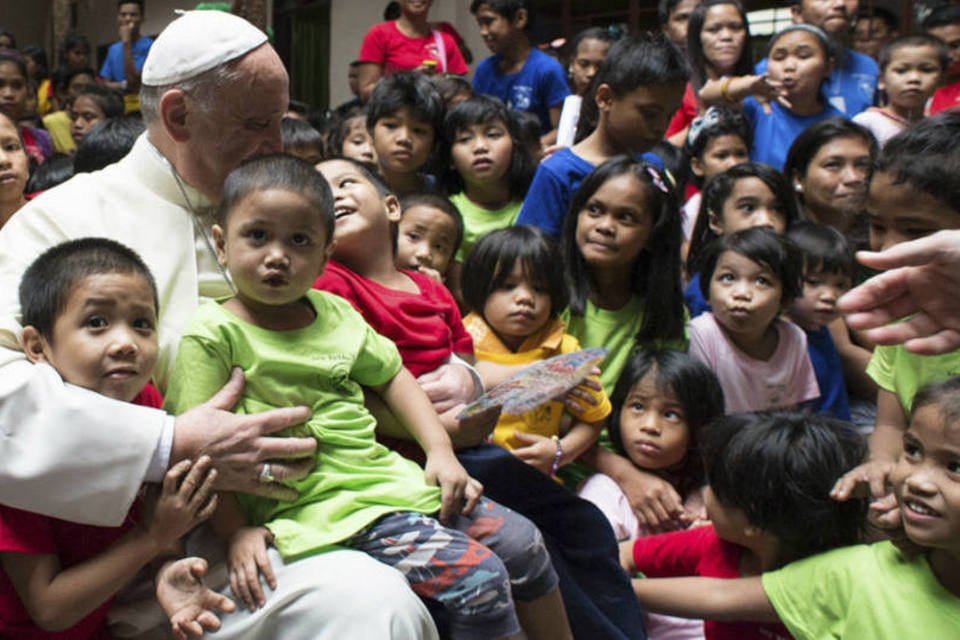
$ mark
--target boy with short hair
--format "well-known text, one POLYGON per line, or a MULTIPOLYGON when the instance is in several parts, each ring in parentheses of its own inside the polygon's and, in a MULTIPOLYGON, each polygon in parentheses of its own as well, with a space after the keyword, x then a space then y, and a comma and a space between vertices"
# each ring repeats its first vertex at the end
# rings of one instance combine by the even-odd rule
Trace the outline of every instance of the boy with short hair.
MULTIPOLYGON (((149 562, 168 554, 180 537, 211 515, 217 503, 211 486, 217 475, 205 456, 195 463, 183 461, 166 473, 162 491, 154 502, 135 501, 122 526, 102 527, 73 523, 0 505, 0 636, 7 638, 74 638, 107 637, 106 614, 113 596, 149 562)), ((25 272, 19 289, 24 328, 20 337, 27 358, 67 383, 119 400, 160 408, 160 394, 148 384, 157 359, 157 292, 152 276, 138 255, 121 244, 102 238, 86 238, 60 244, 43 253, 25 272)), ((227 599, 218 596, 218 609, 230 610, 227 599)))
POLYGON ((552 144, 556 138, 556 130, 564 100, 570 93, 564 69, 559 62, 532 46, 526 32, 532 22, 532 6, 528 0, 473 0, 470 9, 476 18, 482 37, 493 54, 478 65, 473 80, 474 89, 479 93, 500 98, 509 108, 535 113, 540 120, 541 140, 545 146, 552 144))
POLYGON ((429 79, 421 73, 411 72, 397 72, 377 83, 367 107, 367 124, 377 156, 380 173, 392 191, 400 197, 416 193, 431 193, 436 190, 437 180, 433 175, 419 172, 431 158, 444 117, 444 108, 441 96, 429 79))
POLYGON ((854 50, 877 60, 882 49, 899 35, 899 21, 895 15, 883 7, 871 6, 860 10, 856 17, 854 27, 854 50))
POLYGON ((947 46, 949 57, 949 65, 945 73, 944 84, 934 94, 929 107, 929 115, 933 115, 942 111, 957 107, 960 103, 960 6, 946 5, 934 9, 921 24, 924 32, 941 39, 947 46))
POLYGON ((305 120, 287 116, 281 120, 281 140, 283 152, 297 157, 311 164, 315 164, 324 158, 324 141, 322 133, 305 120))

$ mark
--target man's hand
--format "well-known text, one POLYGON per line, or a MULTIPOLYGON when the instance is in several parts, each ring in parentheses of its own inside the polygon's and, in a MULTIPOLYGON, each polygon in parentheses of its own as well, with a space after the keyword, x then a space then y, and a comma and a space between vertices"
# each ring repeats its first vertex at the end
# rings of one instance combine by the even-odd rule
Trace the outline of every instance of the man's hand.
POLYGON ((960 231, 948 229, 920 239, 898 244, 882 252, 858 252, 857 259, 866 266, 887 271, 870 279, 841 297, 837 304, 838 309, 847 315, 847 323, 852 329, 862 330, 868 340, 885 345, 903 343, 909 352, 926 355, 942 354, 960 349, 960 266, 960 231), (904 322, 894 322, 909 316, 904 322))
POLYGON ((445 364, 432 371, 422 375, 417 380, 433 405, 437 413, 441 414, 458 405, 470 403, 474 396, 474 379, 467 367, 455 364, 445 364))
POLYGON ((176 418, 171 459, 171 465, 182 459, 197 459, 202 455, 210 456, 218 473, 216 489, 243 492, 280 500, 295 500, 297 495, 294 490, 278 482, 304 478, 313 467, 317 443, 313 438, 265 437, 272 433, 302 423, 310 416, 307 407, 282 408, 251 415, 237 415, 230 412, 241 396, 244 384, 241 369, 234 369, 227 384, 210 400, 176 418), (266 463, 269 463, 269 474, 274 478, 274 482, 263 482, 260 477, 266 463))
POLYGON ((171 630, 175 638, 182 640, 201 637, 205 631, 215 631, 221 627, 217 613, 228 613, 235 610, 235 605, 229 598, 211 590, 202 582, 209 566, 203 558, 190 557, 168 562, 159 571, 156 580, 156 597, 171 623, 171 630))

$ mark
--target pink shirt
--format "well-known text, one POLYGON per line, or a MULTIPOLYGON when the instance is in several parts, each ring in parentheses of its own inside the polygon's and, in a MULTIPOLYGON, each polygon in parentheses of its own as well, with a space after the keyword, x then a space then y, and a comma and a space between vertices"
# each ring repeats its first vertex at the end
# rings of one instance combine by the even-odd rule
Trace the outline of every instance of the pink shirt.
POLYGON ((706 312, 690 322, 689 340, 689 353, 707 364, 717 375, 724 393, 727 414, 778 408, 787 408, 820 396, 815 374, 808 354, 806 336, 802 330, 794 324, 779 319, 774 322, 778 333, 778 344, 772 356, 766 360, 753 359, 735 346, 716 321, 712 313, 706 312))

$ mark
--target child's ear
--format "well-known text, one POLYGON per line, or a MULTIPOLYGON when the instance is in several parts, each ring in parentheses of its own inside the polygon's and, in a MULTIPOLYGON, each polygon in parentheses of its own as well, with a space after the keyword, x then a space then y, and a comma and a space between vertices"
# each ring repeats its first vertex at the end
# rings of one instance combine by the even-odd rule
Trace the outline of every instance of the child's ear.
POLYGON ((227 232, 218 224, 214 224, 212 227, 212 235, 215 247, 218 262, 222 267, 226 267, 225 237, 227 232))
POLYGON ((690 160, 690 166, 692 173, 698 177, 702 178, 704 175, 704 169, 702 161, 699 157, 694 156, 690 160))
POLYGON ((161 120, 168 135, 178 142, 184 142, 190 138, 190 133, 187 126, 187 117, 188 111, 186 94, 178 89, 173 89, 164 93, 160 98, 159 109, 161 120))
POLYGON ((517 10, 514 16, 512 24, 513 24, 513 27, 519 30, 523 30, 526 26, 529 18, 527 10, 523 8, 517 10))
POLYGON ((35 327, 29 325, 23 328, 21 335, 21 343, 25 354, 28 360, 35 364, 48 361, 46 353, 46 341, 35 327))
POLYGON ((399 200, 395 194, 388 194, 383 201, 386 216, 390 222, 397 223, 401 220, 401 208, 399 200))
POLYGON ((708 209, 708 225, 711 231, 718 235, 723 235, 724 229, 720 217, 712 210, 708 209))
POLYGON ((601 83, 597 88, 595 95, 595 101, 600 111, 608 111, 613 98, 613 92, 607 83, 601 83))

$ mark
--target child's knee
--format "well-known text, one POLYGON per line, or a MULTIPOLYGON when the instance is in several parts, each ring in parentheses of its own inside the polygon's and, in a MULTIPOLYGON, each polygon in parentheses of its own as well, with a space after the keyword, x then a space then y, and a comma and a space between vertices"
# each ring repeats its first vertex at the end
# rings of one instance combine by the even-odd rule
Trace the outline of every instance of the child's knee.
POLYGON ((514 599, 525 601, 533 600, 547 593, 557 586, 558 579, 540 531, 529 519, 515 512, 485 499, 477 508, 481 513, 465 532, 488 547, 501 559, 507 570, 514 599))

